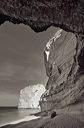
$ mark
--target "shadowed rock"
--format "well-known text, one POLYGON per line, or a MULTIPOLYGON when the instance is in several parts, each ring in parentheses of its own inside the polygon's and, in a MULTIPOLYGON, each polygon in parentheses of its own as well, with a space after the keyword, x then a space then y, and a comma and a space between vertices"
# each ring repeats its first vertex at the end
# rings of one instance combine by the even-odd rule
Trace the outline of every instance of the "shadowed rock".
POLYGON ((55 111, 54 110, 51 114, 51 118, 53 118, 57 115, 55 111))
POLYGON ((48 27, 53 26, 60 27, 65 30, 77 33, 84 33, 84 1, 82 0, 47 0, 12 0, 4 0, 6 1, 0 0, 0 24, 1 24, 5 21, 10 21, 14 23, 23 23, 30 26, 33 30, 37 32, 46 30, 48 27))

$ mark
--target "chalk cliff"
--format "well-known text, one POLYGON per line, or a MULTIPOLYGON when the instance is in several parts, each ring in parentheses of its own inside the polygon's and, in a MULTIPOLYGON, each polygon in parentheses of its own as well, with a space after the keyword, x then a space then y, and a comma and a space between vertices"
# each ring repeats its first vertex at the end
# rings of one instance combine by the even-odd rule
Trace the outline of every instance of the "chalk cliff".
POLYGON ((39 108, 39 101, 41 96, 45 91, 46 90, 44 86, 45 85, 39 84, 35 85, 31 85, 27 87, 26 87, 20 91, 19 101, 18 106, 18 108, 39 108))
MULTIPOLYGON (((46 45, 44 52, 44 60, 46 69, 46 73, 49 78, 47 84, 46 83, 47 94, 44 93, 42 96, 42 100, 40 102, 41 107, 42 111, 52 109, 60 109, 67 108, 68 110, 72 109, 73 110, 83 110, 84 102, 84 77, 83 72, 84 70, 82 66, 83 66, 83 54, 84 56, 83 49, 81 54, 82 55, 77 58, 78 43, 74 34, 69 32, 65 32, 64 30, 60 29, 59 29, 57 33, 55 35, 46 45), (79 57, 79 61, 78 59, 79 57)), ((80 46, 81 48, 81 43, 80 46)))

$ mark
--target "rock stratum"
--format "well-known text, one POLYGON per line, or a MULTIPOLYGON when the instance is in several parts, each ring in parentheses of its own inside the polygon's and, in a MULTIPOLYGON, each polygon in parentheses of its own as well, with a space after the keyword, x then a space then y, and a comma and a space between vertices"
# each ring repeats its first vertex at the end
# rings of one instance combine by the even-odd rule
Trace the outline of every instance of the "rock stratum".
POLYGON ((27 87, 26 87, 20 91, 19 101, 18 104, 18 108, 39 108, 40 107, 39 104, 40 98, 41 96, 45 91, 46 90, 44 86, 45 85, 39 84, 35 85, 31 85, 27 87))
MULTIPOLYGON (((82 46, 81 45, 81 43, 79 45, 78 43, 76 39, 76 37, 73 33, 67 32, 61 29, 59 29, 53 38, 49 40, 49 41, 46 45, 45 49, 44 50, 44 60, 46 69, 46 73, 49 78, 46 87, 47 91, 42 96, 42 101, 40 101, 40 103, 42 111, 49 110, 58 109, 62 109, 67 108, 67 110, 76 111, 84 111, 84 74, 83 76, 84 71, 83 67, 84 57, 83 48, 80 56, 80 53, 77 59, 77 50, 79 50, 81 49, 78 49, 78 45, 82 46)), ((78 40, 80 39, 77 36, 78 40)))

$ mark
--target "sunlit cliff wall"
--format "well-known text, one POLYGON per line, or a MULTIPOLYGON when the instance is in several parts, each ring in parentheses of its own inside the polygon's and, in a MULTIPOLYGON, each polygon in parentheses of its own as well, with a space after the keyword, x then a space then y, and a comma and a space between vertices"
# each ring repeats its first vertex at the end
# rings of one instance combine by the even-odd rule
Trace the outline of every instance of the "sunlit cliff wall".
POLYGON ((44 86, 45 85, 39 84, 35 85, 31 85, 27 87, 26 87, 20 91, 19 101, 18 106, 18 108, 39 108, 39 101, 41 96, 45 91, 46 90, 44 86))

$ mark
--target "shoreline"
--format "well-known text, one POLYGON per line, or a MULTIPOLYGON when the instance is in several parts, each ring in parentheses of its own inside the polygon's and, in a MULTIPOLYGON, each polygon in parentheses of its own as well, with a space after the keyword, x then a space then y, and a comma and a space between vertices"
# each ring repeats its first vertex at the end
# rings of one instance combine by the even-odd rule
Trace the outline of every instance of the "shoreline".
POLYGON ((32 127, 39 128, 51 128, 52 125, 52 128, 64 127, 63 126, 63 124, 65 128, 69 128, 68 127, 72 128, 72 126, 78 128, 84 128, 84 113, 82 112, 78 113, 80 112, 65 112, 57 114, 54 118, 50 118, 52 117, 48 115, 44 116, 43 116, 44 114, 40 112, 41 113, 37 113, 34 115, 26 116, 25 118, 21 119, 8 123, 4 124, 5 125, 0 126, 0 128, 13 128, 11 127, 16 128, 27 128, 25 127, 30 128, 34 128, 32 127), (40 116, 35 116, 38 115, 40 116))
POLYGON ((44 117, 35 117, 34 115, 34 118, 28 119, 27 117, 21 120, 15 121, 16 122, 11 122, 10 124, 2 126, 1 128, 35 128, 33 127, 38 128, 59 128, 57 127, 61 128, 65 128, 63 127, 68 128, 73 128, 71 127, 78 128, 84 128, 84 115, 76 114, 74 116, 74 113, 72 114, 73 113, 69 114, 71 113, 68 113, 64 114, 60 114, 54 117, 55 118, 48 117, 50 116, 44 117))
POLYGON ((15 120, 11 122, 6 123, 1 125, 0 126, 1 127, 8 125, 16 124, 28 121, 31 121, 36 119, 40 119, 42 117, 38 116, 39 117, 32 115, 28 116, 26 116, 26 117, 21 119, 15 120))

